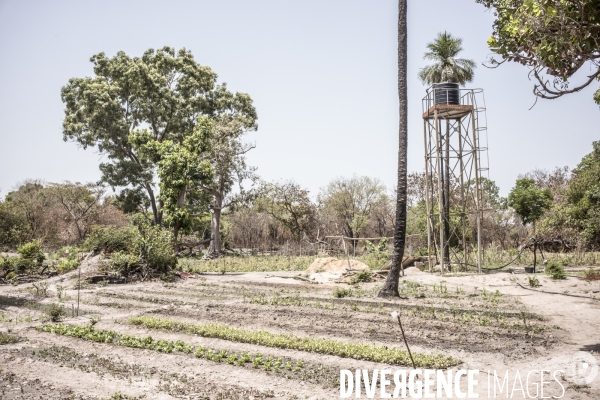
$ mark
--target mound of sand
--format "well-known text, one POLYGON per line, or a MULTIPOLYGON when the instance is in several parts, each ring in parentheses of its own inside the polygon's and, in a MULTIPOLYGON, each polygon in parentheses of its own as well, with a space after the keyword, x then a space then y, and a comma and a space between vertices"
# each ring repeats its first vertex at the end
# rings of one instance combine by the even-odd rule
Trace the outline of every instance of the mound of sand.
MULTIPOLYGON (((338 260, 337 258, 329 257, 327 258, 317 258, 305 271, 306 274, 329 272, 340 274, 344 272, 349 269, 347 260, 338 260)), ((350 260, 351 269, 355 270, 359 270, 370 269, 367 265, 359 261, 355 260, 350 260)))

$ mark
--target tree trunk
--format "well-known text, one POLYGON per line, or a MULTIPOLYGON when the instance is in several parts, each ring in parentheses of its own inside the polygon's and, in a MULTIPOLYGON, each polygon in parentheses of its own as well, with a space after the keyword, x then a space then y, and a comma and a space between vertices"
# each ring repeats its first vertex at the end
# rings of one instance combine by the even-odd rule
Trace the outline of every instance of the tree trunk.
POLYGON ((385 282, 378 295, 380 297, 384 297, 399 296, 398 289, 399 279, 405 244, 407 201, 407 0, 398 0, 398 83, 399 105, 399 141, 398 164, 398 178, 395 226, 394 233, 394 247, 391 267, 385 282))
POLYGON ((154 219, 154 224, 156 225, 160 225, 162 221, 162 211, 159 211, 159 210, 156 203, 156 199, 154 195, 154 193, 150 184, 145 184, 145 188, 148 194, 150 201, 154 219))
POLYGON ((211 221, 211 239, 209 247, 207 254, 208 257, 219 257, 221 253, 220 223, 220 219, 222 208, 223 197, 219 195, 215 195, 215 204, 213 207, 213 213, 211 221))

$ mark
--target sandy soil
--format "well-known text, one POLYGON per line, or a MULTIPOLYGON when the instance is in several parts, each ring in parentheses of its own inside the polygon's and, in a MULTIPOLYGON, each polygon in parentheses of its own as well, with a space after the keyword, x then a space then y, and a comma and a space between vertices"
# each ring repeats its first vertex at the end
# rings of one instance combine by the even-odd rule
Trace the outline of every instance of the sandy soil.
MULTIPOLYGON (((217 322, 247 329, 375 344, 383 346, 405 348, 397 324, 390 317, 390 312, 399 310, 412 352, 442 353, 462 360, 454 369, 479 369, 477 392, 480 398, 488 398, 488 371, 503 377, 508 370, 510 387, 518 370, 523 379, 531 370, 529 382, 540 381, 540 370, 566 370, 559 376, 565 388, 564 399, 600 399, 600 377, 586 387, 574 385, 568 368, 575 353, 585 350, 600 360, 600 282, 588 283, 573 277, 558 282, 538 274, 542 290, 598 298, 594 299, 536 292, 519 287, 516 282, 528 287, 527 275, 503 273, 476 275, 434 275, 409 268, 401 279, 401 299, 383 300, 376 297, 378 283, 364 284, 359 288, 329 282, 314 284, 292 278, 298 272, 208 274, 171 283, 153 282, 122 285, 89 285, 80 292, 80 317, 71 317, 71 310, 76 308, 76 273, 50 279, 47 298, 34 297, 25 289, 30 285, 0 286, 0 330, 20 338, 19 343, 0 345, 0 399, 92 399, 109 398, 118 392, 133 398, 254 399, 272 398, 291 399, 339 399, 339 369, 404 369, 405 368, 345 358, 147 329, 129 324, 131 316, 148 315, 196 323, 217 322), (302 362, 306 365, 302 373, 288 374, 200 359, 184 353, 167 354, 108 343, 98 343, 39 331, 34 328, 45 322, 44 307, 57 300, 59 285, 68 288, 61 300, 69 314, 64 323, 87 324, 91 315, 98 318, 97 329, 109 329, 121 334, 176 340, 219 350, 256 353, 302 362), (343 287, 352 289, 350 297, 336 298, 332 291, 343 287)), ((545 387, 544 396, 562 396, 561 387, 554 381, 545 387)), ((512 398, 525 398, 518 390, 512 398)), ((530 383, 531 394, 535 396, 535 386, 530 383)))

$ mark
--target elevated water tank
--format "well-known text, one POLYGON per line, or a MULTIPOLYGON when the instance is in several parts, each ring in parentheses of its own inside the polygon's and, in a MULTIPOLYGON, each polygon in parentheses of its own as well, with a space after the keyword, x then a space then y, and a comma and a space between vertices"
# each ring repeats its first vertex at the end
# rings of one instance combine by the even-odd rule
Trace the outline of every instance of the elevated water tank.
POLYGON ((460 96, 459 85, 455 83, 450 83, 437 83, 432 85, 434 93, 434 104, 441 104, 460 105, 460 96))

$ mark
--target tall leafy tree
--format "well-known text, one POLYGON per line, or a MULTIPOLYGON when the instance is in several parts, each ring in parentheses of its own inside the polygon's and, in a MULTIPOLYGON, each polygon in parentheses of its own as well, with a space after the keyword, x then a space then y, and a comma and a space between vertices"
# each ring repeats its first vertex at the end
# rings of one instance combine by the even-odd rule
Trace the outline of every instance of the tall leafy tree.
POLYGON ((476 65, 473 60, 457 58, 457 55, 463 50, 462 45, 462 39, 453 37, 450 33, 439 33, 435 40, 427 44, 429 51, 425 53, 424 59, 435 62, 425 67, 420 70, 418 75, 420 80, 426 85, 430 85, 434 83, 448 82, 457 83, 462 85, 473 80, 474 72, 476 65))
POLYGON ((211 182, 213 175, 213 170, 209 161, 202 159, 209 146, 209 139, 212 133, 212 123, 207 117, 199 116, 197 125, 191 135, 185 137, 180 144, 171 140, 160 141, 155 140, 150 132, 146 129, 132 132, 128 140, 138 152, 142 158, 147 158, 158 166, 158 176, 160 180, 160 193, 159 198, 169 219, 169 223, 173 228, 174 239, 177 240, 181 228, 190 224, 191 215, 190 208, 186 202, 188 195, 199 186, 211 182))
MULTIPOLYGON (((521 219, 524 225, 531 223, 533 224, 533 234, 536 235, 536 223, 552 205, 553 197, 552 192, 548 189, 542 189, 537 187, 533 179, 525 178, 521 178, 516 181, 515 187, 509 193, 507 205, 514 209, 521 219)), ((534 242, 534 268, 536 265, 536 256, 537 244, 534 242)))
POLYGON ((209 67, 198 64, 190 51, 182 48, 178 51, 167 46, 157 50, 149 49, 140 57, 130 57, 122 51, 110 59, 102 52, 91 57, 95 77, 73 78, 62 88, 61 95, 66 108, 63 123, 63 139, 78 142, 83 148, 96 147, 107 161, 100 164, 103 181, 114 187, 131 187, 145 190, 150 201, 154 223, 161 224, 163 217, 163 202, 157 199, 155 177, 157 165, 153 158, 141 157, 129 139, 133 131, 146 129, 154 141, 180 143, 193 132, 199 116, 203 115, 215 119, 231 116, 239 116, 244 129, 256 129, 256 112, 248 94, 229 92, 225 84, 216 85, 217 76, 209 67))
MULTIPOLYGON (((600 0, 475 0, 495 10, 496 19, 493 26, 493 35, 488 41, 489 48, 503 58, 500 62, 491 57, 490 64, 495 67, 507 61, 517 62, 530 68, 530 74, 536 81, 532 92, 540 98, 555 99, 567 94, 577 92, 588 86, 596 79, 600 79, 600 0), (571 77, 588 64, 591 72, 583 82, 573 87, 569 81, 571 77)), ((594 100, 600 104, 600 89, 594 94, 594 100)))
POLYGON ((408 134, 407 117, 407 0, 398 0, 398 83, 399 105, 399 141, 398 164, 398 178, 396 208, 396 217, 392 263, 387 278, 378 295, 381 297, 399 296, 398 288, 401 264, 403 258, 406 239, 407 197, 407 138, 408 134))
POLYGON ((577 167, 573 171, 573 178, 567 191, 568 211, 570 219, 573 224, 582 234, 587 246, 597 249, 600 248, 600 141, 593 142, 593 151, 584 157, 577 167))

